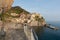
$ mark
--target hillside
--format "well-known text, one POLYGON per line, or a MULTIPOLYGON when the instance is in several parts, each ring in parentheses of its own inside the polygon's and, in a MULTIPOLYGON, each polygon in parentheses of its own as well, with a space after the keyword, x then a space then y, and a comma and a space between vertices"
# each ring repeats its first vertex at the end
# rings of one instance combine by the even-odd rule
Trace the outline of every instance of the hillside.
POLYGON ((14 6, 16 7, 13 7, 9 10, 3 14, 0 14, 0 19, 3 21, 10 22, 20 23, 24 23, 26 21, 29 23, 31 23, 32 27, 34 25, 35 26, 34 24, 37 23, 36 25, 37 26, 39 22, 40 27, 41 25, 42 27, 45 23, 45 20, 43 16, 40 15, 42 14, 36 13, 31 13, 18 6, 14 6), (1 19, 1 18, 2 18, 3 19, 1 19), (29 21, 30 22, 28 22, 28 21, 29 21))
POLYGON ((17 19, 19 23, 21 20, 21 23, 23 19, 23 21, 30 20, 34 20, 32 21, 36 20, 34 21, 40 21, 40 23, 45 21, 45 20, 41 15, 41 14, 36 13, 32 13, 32 14, 29 12, 18 6, 14 6, 16 7, 13 7, 9 10, 3 14, 0 14, 0 19, 2 16, 2 20, 7 21, 9 21, 14 20, 12 21, 17 22, 17 19), (35 16, 35 17, 34 18, 34 16, 35 16))
POLYGON ((25 10, 18 6, 14 6, 16 7, 11 7, 11 9, 4 13, 5 14, 0 13, 0 18, 3 17, 4 14, 4 19, 3 20, 6 18, 13 17, 11 18, 19 17, 21 13, 22 14, 27 14, 25 15, 30 14, 29 12, 25 10))
POLYGON ((13 7, 7 12, 11 13, 15 13, 19 14, 23 12, 27 14, 28 14, 30 13, 18 6, 14 6, 16 7, 13 7))

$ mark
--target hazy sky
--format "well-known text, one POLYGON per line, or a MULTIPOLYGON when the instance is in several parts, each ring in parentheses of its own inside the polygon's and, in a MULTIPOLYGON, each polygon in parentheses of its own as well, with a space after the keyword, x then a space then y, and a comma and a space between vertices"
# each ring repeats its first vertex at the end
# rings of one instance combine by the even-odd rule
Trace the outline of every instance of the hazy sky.
POLYGON ((19 6, 30 12, 37 12, 41 14, 46 20, 47 21, 60 21, 60 0, 15 0, 13 4, 13 6, 19 6))

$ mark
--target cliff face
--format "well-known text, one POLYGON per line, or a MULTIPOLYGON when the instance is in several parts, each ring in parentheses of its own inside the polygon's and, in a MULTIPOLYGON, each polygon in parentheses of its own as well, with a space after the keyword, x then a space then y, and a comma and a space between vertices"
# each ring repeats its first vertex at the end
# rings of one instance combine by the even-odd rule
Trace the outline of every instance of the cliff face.
POLYGON ((40 14, 36 13, 31 14, 31 13, 25 10, 18 6, 12 7, 12 5, 14 1, 15 0, 0 0, 0 20, 5 22, 12 22, 16 23, 20 23, 24 24, 27 20, 27 22, 30 26, 39 26, 37 25, 42 26, 45 24, 45 20, 44 19, 40 14), (4 14, 2 16, 1 14, 4 9, 4 14), (2 20, 1 19, 2 17, 2 20), (36 25, 34 25, 34 24, 35 24, 36 25))
MULTIPOLYGON (((17 36, 17 35, 20 35, 21 32, 20 32, 21 29, 23 29, 23 25, 24 25, 24 23, 27 23, 30 27, 33 27, 35 29, 36 32, 40 32, 40 29, 43 29, 41 28, 45 24, 45 19, 40 14, 37 13, 31 13, 21 8, 22 7, 16 6, 16 7, 13 7, 2 15, 2 14, 0 14, 0 31, 1 31, 1 29, 4 26, 4 30, 6 32, 6 36, 5 37, 6 40, 13 40, 13 36, 14 36, 14 38, 17 38, 17 40, 20 40, 20 38, 21 36, 17 36), (19 32, 17 33, 17 31, 19 32), (3 18, 1 19, 1 18, 3 18), (14 35, 12 36, 12 35, 14 35), (4 23, 4 24, 3 24, 4 23), (18 33, 19 33, 19 34, 18 33), (15 36, 16 36, 16 37, 15 36), (17 37, 18 37, 18 38, 17 37)), ((15 40, 16 40, 16 39, 15 40)))
MULTIPOLYGON (((45 20, 41 15, 41 14, 36 13, 32 13, 28 12, 20 7, 18 6, 14 7, 13 7, 4 14, 4 19, 3 20, 7 22, 11 22, 18 23, 22 23, 22 24, 27 21, 27 23, 31 26, 43 26, 45 24, 45 20)), ((3 17, 1 14, 0 15, 3 17)))

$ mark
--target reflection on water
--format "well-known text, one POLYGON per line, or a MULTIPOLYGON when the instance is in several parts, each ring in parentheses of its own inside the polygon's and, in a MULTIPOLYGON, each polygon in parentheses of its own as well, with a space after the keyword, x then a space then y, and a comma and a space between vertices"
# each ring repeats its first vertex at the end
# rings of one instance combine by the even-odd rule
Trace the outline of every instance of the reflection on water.
MULTIPOLYGON (((43 29, 45 30, 38 35, 39 40, 60 40, 60 29, 58 30, 57 31, 46 28, 43 29)), ((57 27, 60 28, 60 24, 59 26, 60 23, 58 22, 54 23, 56 22, 48 22, 49 24, 53 24, 52 25, 57 27)))

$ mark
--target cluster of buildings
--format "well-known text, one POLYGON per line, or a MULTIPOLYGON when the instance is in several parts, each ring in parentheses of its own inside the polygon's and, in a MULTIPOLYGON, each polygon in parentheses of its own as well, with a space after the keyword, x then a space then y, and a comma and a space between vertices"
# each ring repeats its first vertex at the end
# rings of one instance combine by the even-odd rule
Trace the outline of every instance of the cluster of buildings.
MULTIPOLYGON (((23 23, 21 24, 26 23, 36 26, 37 25, 38 25, 39 22, 41 25, 41 21, 40 22, 35 19, 35 16, 37 16, 41 19, 43 17, 39 14, 35 13, 29 14, 24 14, 23 12, 19 14, 13 13, 10 14, 13 16, 20 16, 16 18, 13 18, 9 19, 13 22, 18 23, 23 23)), ((42 24, 45 24, 45 20, 43 18, 42 20, 42 24)))

